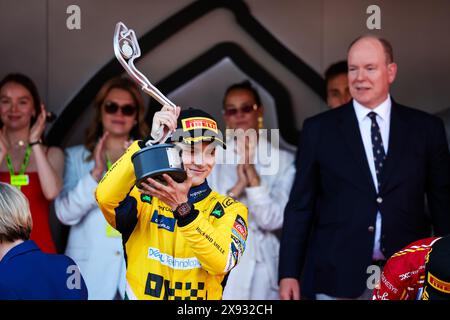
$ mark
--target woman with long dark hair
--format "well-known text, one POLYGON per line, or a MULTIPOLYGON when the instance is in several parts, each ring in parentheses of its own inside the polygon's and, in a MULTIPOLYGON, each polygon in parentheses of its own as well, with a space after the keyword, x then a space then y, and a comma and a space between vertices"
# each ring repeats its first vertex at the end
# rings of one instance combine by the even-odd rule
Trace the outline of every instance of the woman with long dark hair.
POLYGON ((64 154, 59 148, 44 146, 42 139, 42 135, 45 129, 47 113, 40 99, 37 88, 31 79, 22 74, 8 74, 0 83, 0 181, 8 183, 20 189, 29 200, 34 227, 30 236, 45 253, 56 253, 55 245, 51 233, 49 222, 49 211, 50 201, 56 198, 62 187, 62 178, 64 162, 64 154))
POLYGON ((279 241, 275 232, 281 228, 283 221, 283 215, 295 174, 294 155, 287 151, 280 149, 269 141, 263 133, 263 116, 264 108, 256 88, 248 81, 231 85, 226 91, 223 102, 223 109, 224 119, 228 129, 226 140, 227 148, 234 156, 222 158, 222 163, 216 165, 208 179, 211 186, 220 193, 226 193, 231 197, 245 204, 249 210, 249 216, 248 235, 245 253, 242 257, 238 266, 230 272, 223 294, 223 299, 254 300, 271 300, 278 299, 278 263, 279 241), (271 165, 275 165, 277 172, 270 173, 267 166, 260 156, 263 150, 271 152, 271 165))

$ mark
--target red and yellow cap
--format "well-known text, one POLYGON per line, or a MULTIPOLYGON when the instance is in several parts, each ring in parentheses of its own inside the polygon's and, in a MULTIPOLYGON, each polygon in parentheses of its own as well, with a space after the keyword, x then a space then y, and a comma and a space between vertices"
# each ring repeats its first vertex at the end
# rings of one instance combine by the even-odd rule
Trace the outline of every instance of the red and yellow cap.
POLYGON ((199 109, 190 108, 181 111, 177 123, 177 130, 172 135, 171 142, 182 142, 188 144, 192 144, 205 141, 219 144, 221 146, 226 150, 226 145, 224 142, 223 136, 218 127, 216 120, 211 115, 204 111, 199 109))

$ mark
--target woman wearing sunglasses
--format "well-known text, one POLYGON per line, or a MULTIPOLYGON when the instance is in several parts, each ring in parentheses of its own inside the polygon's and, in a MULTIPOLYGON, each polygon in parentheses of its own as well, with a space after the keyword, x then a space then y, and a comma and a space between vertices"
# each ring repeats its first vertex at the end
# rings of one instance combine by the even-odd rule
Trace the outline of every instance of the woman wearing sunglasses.
POLYGON ((286 205, 295 174, 294 155, 288 152, 272 146, 270 151, 278 153, 278 159, 279 166, 276 174, 264 174, 263 165, 258 156, 258 149, 268 150, 269 142, 259 129, 263 129, 263 109, 258 92, 248 81, 231 85, 226 91, 223 104, 224 119, 228 129, 242 129, 249 137, 253 131, 256 139, 235 139, 239 134, 235 131, 234 135, 228 136, 226 141, 228 148, 234 151, 237 156, 232 159, 242 159, 236 163, 229 163, 230 158, 225 158, 224 164, 217 164, 208 178, 210 184, 218 193, 227 194, 245 204, 249 210, 249 229, 245 254, 242 256, 240 264, 230 272, 223 294, 223 299, 255 300, 274 300, 279 298, 278 291, 278 263, 279 241, 274 232, 282 228, 284 207, 286 205))
POLYGON ((42 137, 46 124, 47 113, 41 101, 36 86, 31 79, 22 74, 8 74, 0 83, 0 181, 11 184, 21 190, 29 201, 32 215, 33 227, 31 237, 44 253, 57 253, 51 233, 49 221, 49 214, 50 202, 57 197, 62 187, 62 176, 64 164, 64 153, 57 147, 48 147, 43 144, 42 137))
POLYGON ((125 288, 125 273, 126 269, 124 260, 121 235, 109 226, 98 207, 94 196, 94 192, 100 180, 109 167, 122 155, 133 139, 144 139, 148 134, 148 128, 144 121, 144 102, 140 91, 133 81, 127 78, 114 78, 105 83, 98 93, 94 101, 95 115, 91 125, 88 129, 84 144, 66 149, 66 158, 63 190, 55 203, 56 214, 61 222, 71 226, 66 252, 79 265, 89 291, 89 299, 100 300, 116 299, 124 296, 125 288))

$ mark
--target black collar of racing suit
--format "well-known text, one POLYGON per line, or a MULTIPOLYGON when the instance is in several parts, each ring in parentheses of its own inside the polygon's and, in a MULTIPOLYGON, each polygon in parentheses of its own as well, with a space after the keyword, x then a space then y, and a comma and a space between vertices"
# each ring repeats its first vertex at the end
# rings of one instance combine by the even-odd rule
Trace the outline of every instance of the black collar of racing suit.
POLYGON ((191 203, 195 203, 200 201, 206 198, 211 192, 212 191, 207 182, 205 178, 205 181, 201 184, 197 186, 193 187, 189 190, 188 202, 191 203))

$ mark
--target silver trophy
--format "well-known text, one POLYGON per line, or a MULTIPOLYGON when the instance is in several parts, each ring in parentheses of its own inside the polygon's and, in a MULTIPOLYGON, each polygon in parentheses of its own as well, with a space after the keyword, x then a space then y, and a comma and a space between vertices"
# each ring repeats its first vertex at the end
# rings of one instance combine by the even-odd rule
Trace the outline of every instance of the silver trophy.
MULTIPOLYGON (((164 135, 164 129, 162 126, 153 140, 148 140, 145 147, 133 154, 132 158, 136 179, 136 184, 139 188, 141 183, 150 177, 156 179, 164 183, 165 181, 161 176, 165 173, 171 176, 175 181, 180 182, 184 181, 187 176, 182 163, 180 154, 173 144, 164 143, 171 135, 169 129, 166 135, 164 135)), ((134 62, 136 58, 140 57, 141 53, 134 30, 127 28, 124 23, 118 22, 116 26, 113 40, 115 56, 127 72, 131 78, 141 86, 142 90, 157 100, 162 105, 168 105, 174 108, 177 106, 165 96, 135 67, 134 62)))

